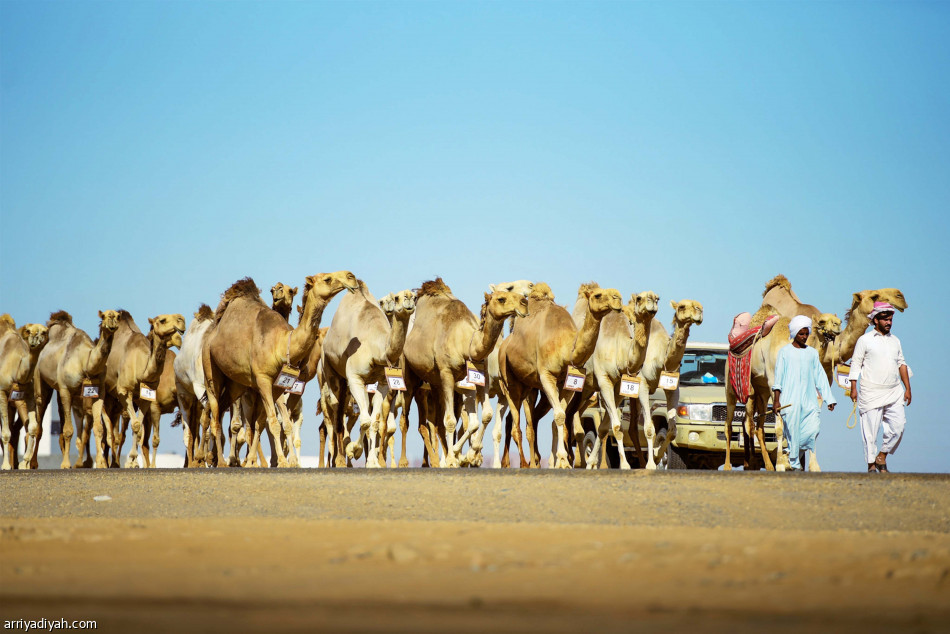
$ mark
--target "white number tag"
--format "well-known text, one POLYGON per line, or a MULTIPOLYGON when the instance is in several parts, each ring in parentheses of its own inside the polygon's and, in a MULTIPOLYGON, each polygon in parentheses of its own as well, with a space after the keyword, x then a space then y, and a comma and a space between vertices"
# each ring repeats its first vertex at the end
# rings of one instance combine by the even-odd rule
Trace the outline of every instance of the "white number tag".
POLYGON ((15 389, 10 392, 10 399, 13 401, 21 401, 25 399, 25 392, 19 389, 15 389))
POLYGON ((368 384, 366 385, 366 389, 368 394, 374 394, 378 392, 378 382, 374 382, 376 383, 368 384))
POLYGON ((99 398, 99 390, 98 385, 84 384, 82 388, 82 398, 99 398))
POLYGON ((661 389, 669 391, 674 390, 678 387, 679 377, 679 372, 669 372, 663 371, 658 384, 661 389))
POLYGON ((296 380, 288 392, 295 395, 302 395, 304 391, 305 387, 304 381, 296 380))
POLYGON ((471 362, 467 362, 467 382, 475 386, 486 386, 486 378, 484 373, 471 362))
POLYGON ((388 385, 391 390, 402 391, 406 391, 406 384, 401 369, 395 368, 386 368, 385 373, 388 385))
POLYGON ((620 396, 631 397, 638 397, 640 385, 639 378, 627 375, 623 375, 621 378, 620 391, 620 396))
POLYGON ((284 389, 285 391, 290 389, 298 379, 299 375, 299 370, 288 365, 284 365, 280 371, 274 383, 274 386, 284 389))
POLYGON ((851 385, 851 381, 849 377, 850 373, 850 366, 844 365, 838 365, 836 369, 836 375, 839 386, 847 392, 850 391, 851 385))
POLYGON ((154 402, 156 399, 156 390, 149 387, 145 385, 140 385, 140 398, 147 401, 154 402))
POLYGON ((577 392, 583 391, 586 376, 584 372, 572 366, 568 366, 568 369, 564 385, 565 389, 577 392))

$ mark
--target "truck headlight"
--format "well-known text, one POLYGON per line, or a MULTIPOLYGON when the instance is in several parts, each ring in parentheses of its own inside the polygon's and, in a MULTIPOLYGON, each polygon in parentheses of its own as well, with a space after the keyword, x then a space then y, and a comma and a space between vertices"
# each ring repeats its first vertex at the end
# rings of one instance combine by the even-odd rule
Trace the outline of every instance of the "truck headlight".
POLYGON ((688 413, 688 417, 693 420, 711 422, 712 418, 712 404, 692 404, 687 407, 688 413))

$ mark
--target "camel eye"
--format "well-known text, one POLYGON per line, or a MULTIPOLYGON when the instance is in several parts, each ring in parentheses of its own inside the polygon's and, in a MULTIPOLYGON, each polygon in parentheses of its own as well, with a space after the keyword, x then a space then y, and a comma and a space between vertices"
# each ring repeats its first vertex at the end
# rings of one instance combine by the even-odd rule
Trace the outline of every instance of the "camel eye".
POLYGON ((503 304, 506 303, 506 298, 499 298, 499 303, 503 304))

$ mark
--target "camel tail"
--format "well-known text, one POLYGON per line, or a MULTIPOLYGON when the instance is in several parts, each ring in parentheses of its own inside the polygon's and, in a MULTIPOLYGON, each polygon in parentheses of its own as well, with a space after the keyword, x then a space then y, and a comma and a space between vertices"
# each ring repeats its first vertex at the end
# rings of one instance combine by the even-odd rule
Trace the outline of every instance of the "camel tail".
POLYGON ((785 288, 790 293, 792 292, 791 283, 783 274, 779 274, 770 280, 766 285, 763 293, 763 297, 774 288, 778 287, 785 288))

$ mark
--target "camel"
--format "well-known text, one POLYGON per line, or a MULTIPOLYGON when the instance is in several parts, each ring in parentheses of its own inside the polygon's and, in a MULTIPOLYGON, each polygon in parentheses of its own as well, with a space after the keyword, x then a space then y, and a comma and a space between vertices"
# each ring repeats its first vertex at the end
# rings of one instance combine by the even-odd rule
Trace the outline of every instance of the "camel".
POLYGON ((197 467, 206 463, 206 451, 205 434, 209 427, 206 411, 202 404, 205 399, 205 384, 203 367, 201 361, 201 352, 204 338, 213 324, 214 312, 207 304, 201 304, 194 316, 185 333, 179 354, 174 359, 174 368, 177 400, 182 423, 183 439, 186 453, 185 467, 197 467))
MULTIPOLYGON (((616 440, 619 451, 621 469, 631 469, 624 450, 624 435, 623 422, 618 404, 623 400, 620 394, 621 377, 625 374, 634 376, 640 371, 645 359, 651 323, 658 309, 658 295, 650 290, 639 294, 632 294, 629 302, 621 313, 610 313, 604 317, 594 352, 584 366, 587 377, 581 397, 579 416, 594 393, 598 393, 609 418, 611 432, 616 440)), ((598 425, 597 434, 587 467, 595 468, 607 431, 606 426, 598 425)), ((580 293, 572 316, 576 326, 581 328, 586 298, 580 293)), ((575 460, 584 461, 584 452, 578 451, 575 460)), ((639 445, 638 433, 631 433, 636 440, 635 444, 639 445)), ((582 290, 590 286, 583 285, 582 290)))
POLYGON ((118 316, 119 326, 114 336, 113 344, 107 359, 104 379, 105 395, 103 399, 101 416, 112 439, 112 466, 119 466, 119 458, 130 421, 133 433, 133 444, 124 467, 138 467, 138 456, 141 451, 145 469, 153 466, 148 443, 153 429, 156 435, 152 446, 157 455, 161 411, 155 396, 147 397, 149 390, 156 392, 165 367, 165 359, 171 342, 182 343, 176 336, 185 330, 185 318, 179 314, 162 314, 148 320, 150 327, 148 334, 143 334, 128 311, 120 310, 118 316))
MULTIPOLYGON (((92 461, 89 451, 90 432, 97 430, 97 423, 101 426, 100 415, 102 392, 102 381, 106 360, 111 351, 114 335, 119 326, 119 312, 114 310, 99 311, 99 336, 94 343, 87 334, 73 325, 72 318, 65 310, 52 313, 47 324, 49 331, 49 342, 39 357, 34 371, 33 386, 36 397, 36 414, 38 421, 42 421, 50 402, 52 389, 56 391, 60 416, 63 424, 59 442, 62 453, 61 468, 69 468, 70 441, 76 430, 78 456, 72 467, 91 466, 92 461), (100 398, 94 400, 88 410, 84 405, 82 394, 83 381, 88 379, 100 388, 100 398), (74 430, 74 417, 78 428, 74 430)), ((101 463, 97 455, 97 467, 101 463)))
POLYGON ((437 400, 435 422, 444 429, 445 451, 443 466, 459 467, 461 447, 471 438, 472 458, 477 463, 480 459, 481 444, 488 420, 477 421, 474 403, 485 400, 485 386, 477 386, 462 398, 468 423, 460 439, 455 439, 456 420, 455 395, 457 382, 466 377, 468 362, 481 363, 491 353, 509 316, 527 314, 528 304, 523 294, 497 290, 485 296, 479 319, 455 296, 440 277, 422 284, 416 295, 416 316, 412 331, 407 337, 404 352, 406 362, 404 406, 402 416, 407 417, 411 399, 415 397, 420 408, 419 427, 429 459, 434 462, 438 456, 437 446, 427 427, 426 400, 420 389, 422 383, 427 383, 437 400))
POLYGON ((800 315, 805 315, 815 322, 821 314, 820 310, 811 305, 803 303, 793 291, 789 280, 784 275, 779 274, 766 283, 762 304, 772 306, 779 315, 791 318, 800 315))
POLYGON ((884 288, 875 290, 867 290, 852 294, 852 306, 846 314, 846 325, 844 331, 836 338, 835 345, 837 356, 837 361, 846 362, 851 359, 858 338, 864 334, 870 324, 868 314, 872 311, 874 302, 881 301, 890 303, 896 310, 903 312, 908 306, 903 294, 898 288, 884 288))
POLYGON ((386 394, 384 369, 398 365, 405 344, 410 317, 415 309, 415 300, 410 291, 403 291, 397 295, 405 300, 395 303, 392 326, 379 304, 362 280, 358 280, 359 291, 343 298, 333 318, 323 346, 323 359, 326 383, 338 402, 345 403, 347 390, 359 408, 359 436, 354 447, 350 447, 348 430, 344 425, 342 408, 337 408, 336 419, 332 421, 338 448, 352 458, 355 451, 364 452, 364 439, 369 432, 369 446, 366 450, 366 468, 380 467, 380 448, 377 442, 381 433, 385 443, 386 425, 380 431, 379 426, 383 403, 386 394), (370 402, 365 385, 377 383, 379 387, 370 402))
POLYGON ((16 458, 20 427, 26 424, 30 440, 27 454, 30 458, 23 466, 36 466, 31 464, 35 459, 35 448, 39 433, 35 412, 33 373, 38 357, 48 341, 48 327, 38 324, 26 324, 18 330, 12 317, 8 314, 0 315, 0 416, 2 420, 2 430, 3 470, 8 470, 18 466, 16 458), (14 433, 13 423, 14 408, 19 419, 14 433))
POLYGON ((650 326, 646 356, 640 373, 639 409, 631 402, 631 435, 638 432, 638 425, 633 423, 633 414, 638 411, 638 418, 642 418, 647 445, 647 461, 645 466, 649 470, 655 470, 657 461, 661 460, 676 432, 676 411, 679 400, 679 388, 665 391, 667 406, 667 434, 662 444, 654 457, 654 445, 656 430, 651 414, 649 397, 658 387, 662 372, 678 372, 692 325, 700 325, 703 320, 703 307, 698 301, 685 299, 679 302, 669 302, 674 311, 672 336, 668 335, 662 324, 654 319, 650 326))
MULTIPOLYGON (((611 311, 620 312, 622 308, 621 294, 616 289, 582 288, 581 292, 587 301, 583 311, 582 327, 578 328, 565 308, 554 304, 553 300, 529 298, 527 319, 516 320, 512 334, 503 341, 499 350, 499 367, 502 389, 509 404, 513 428, 520 427, 520 409, 525 406, 526 428, 532 457, 530 467, 538 467, 540 459, 536 439, 537 419, 526 402, 531 388, 540 390, 554 410, 554 422, 558 431, 556 468, 569 468, 566 437, 566 409, 575 393, 563 387, 569 364, 580 369, 594 352, 602 321, 611 311)), ((520 464, 525 465, 526 461, 522 452, 520 464)))
MULTIPOLYGON (((408 429, 408 419, 405 426, 399 425, 402 443, 401 455, 397 465, 394 446, 395 442, 395 433, 397 429, 396 413, 404 411, 405 405, 405 391, 388 391, 388 386, 381 383, 378 387, 383 388, 385 395, 381 413, 385 413, 385 432, 386 442, 381 445, 382 457, 384 461, 387 450, 391 457, 391 468, 399 467, 403 468, 408 466, 407 449, 406 445, 408 429)), ((392 327, 395 316, 395 312, 398 304, 406 302, 411 299, 414 306, 415 298, 415 293, 411 291, 403 291, 397 294, 390 293, 379 300, 379 304, 392 327)), ((404 355, 400 355, 398 366, 404 377, 406 364, 404 355)), ((407 326, 407 334, 412 331, 415 319, 414 310, 407 326)), ((353 424, 348 422, 348 428, 353 424)))
MULTIPOLYGON (((252 390, 260 399, 260 406, 264 408, 266 424, 274 438, 279 467, 297 466, 294 454, 288 462, 280 437, 281 426, 276 416, 275 399, 282 391, 274 383, 285 369, 297 368, 309 356, 316 341, 323 312, 333 297, 344 290, 355 292, 358 288, 356 277, 348 270, 308 277, 304 311, 297 328, 291 328, 281 315, 266 306, 255 283, 249 278, 242 279, 225 291, 215 313, 215 325, 205 339, 202 355, 212 432, 219 457, 223 455, 221 424, 222 406, 237 402, 245 391, 252 390)), ((258 416, 250 416, 256 422, 249 453, 255 454, 258 450, 262 425, 258 416)), ((232 442, 230 455, 226 463, 219 461, 219 465, 237 466, 236 445, 232 442)), ((288 430, 290 436, 289 420, 285 418, 288 430)))
POLYGON ((272 300, 272 309, 280 314, 285 320, 289 322, 289 318, 293 305, 293 301, 298 291, 297 287, 292 288, 282 283, 278 282, 271 288, 272 300))
MULTIPOLYGON (((788 329, 791 317, 781 317, 772 327, 770 333, 754 342, 751 352, 751 395, 745 406, 746 412, 744 432, 744 469, 752 468, 753 430, 757 438, 762 460, 767 470, 784 471, 789 464, 782 451, 783 429, 781 418, 776 416, 775 431, 778 445, 774 468, 766 447, 764 429, 768 403, 772 396, 772 385, 774 381, 775 366, 779 350, 791 342, 788 329)), ((729 377, 729 369, 727 364, 725 380, 726 394, 725 436, 727 440, 724 470, 731 470, 731 442, 732 424, 737 398, 729 377)), ((779 314, 776 308, 766 304, 761 307, 752 318, 750 327, 761 326, 771 317, 779 314)))

